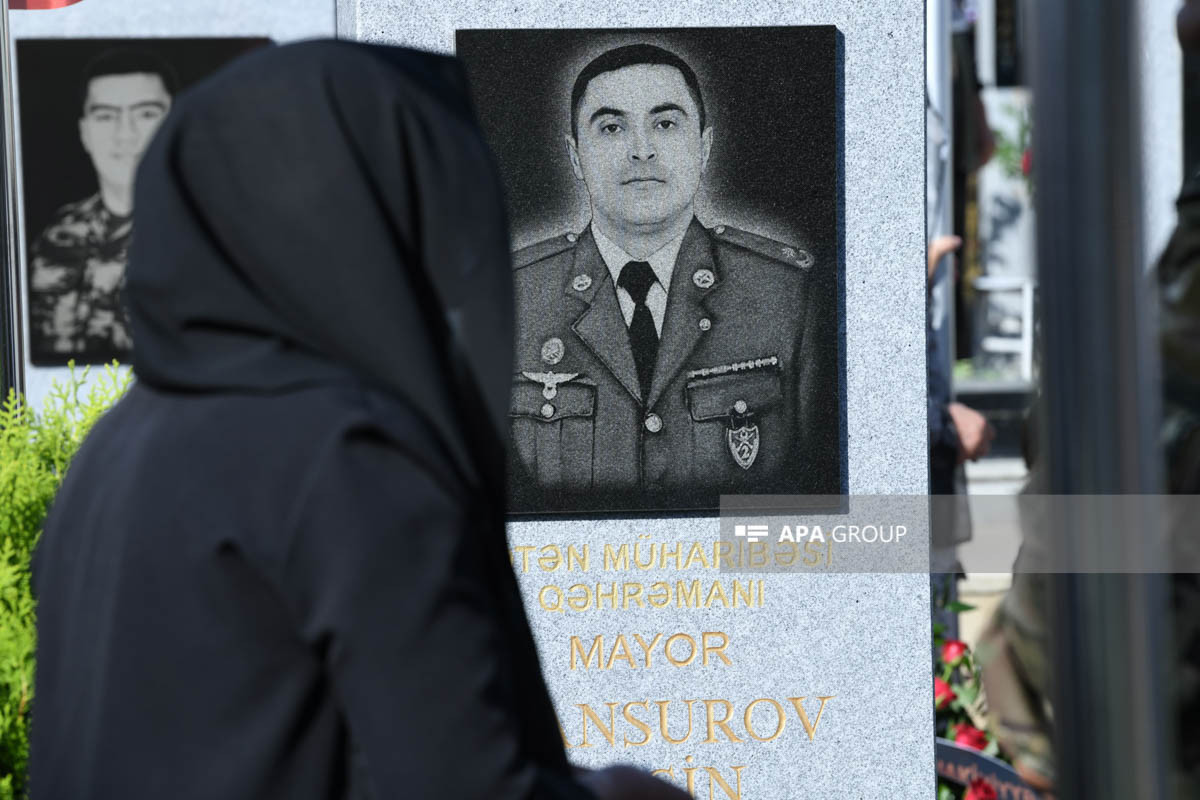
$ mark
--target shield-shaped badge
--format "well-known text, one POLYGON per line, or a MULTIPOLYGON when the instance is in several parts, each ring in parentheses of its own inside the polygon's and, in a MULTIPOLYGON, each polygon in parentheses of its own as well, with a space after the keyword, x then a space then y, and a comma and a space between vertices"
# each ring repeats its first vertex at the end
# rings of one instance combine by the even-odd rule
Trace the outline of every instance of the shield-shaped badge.
POLYGON ((744 425, 740 427, 727 429, 727 442, 732 456, 735 462, 744 469, 750 469, 758 454, 760 441, 758 425, 744 425))

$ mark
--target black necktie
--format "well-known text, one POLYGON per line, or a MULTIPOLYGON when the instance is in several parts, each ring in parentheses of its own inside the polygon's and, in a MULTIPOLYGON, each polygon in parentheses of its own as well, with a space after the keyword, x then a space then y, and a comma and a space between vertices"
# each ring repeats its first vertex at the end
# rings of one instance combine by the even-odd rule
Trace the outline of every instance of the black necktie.
POLYGON ((631 261, 622 268, 618 280, 618 286, 626 290, 636 305, 629 329, 630 340, 640 385, 643 402, 647 400, 658 351, 659 339, 651 313, 645 302, 649 289, 657 279, 648 262, 631 261))

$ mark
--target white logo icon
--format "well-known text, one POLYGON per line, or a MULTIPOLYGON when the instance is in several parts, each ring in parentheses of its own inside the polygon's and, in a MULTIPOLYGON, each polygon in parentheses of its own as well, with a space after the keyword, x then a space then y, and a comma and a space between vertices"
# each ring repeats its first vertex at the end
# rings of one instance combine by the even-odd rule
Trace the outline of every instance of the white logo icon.
POLYGON ((735 525, 735 537, 745 538, 752 543, 757 542, 768 535, 768 525, 735 525))

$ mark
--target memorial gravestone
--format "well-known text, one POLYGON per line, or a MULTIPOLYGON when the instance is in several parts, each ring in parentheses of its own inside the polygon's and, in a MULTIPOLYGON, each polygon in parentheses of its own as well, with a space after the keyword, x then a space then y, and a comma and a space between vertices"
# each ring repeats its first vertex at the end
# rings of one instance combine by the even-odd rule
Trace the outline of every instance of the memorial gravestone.
MULTIPOLYGON (((714 264, 681 272, 657 311, 649 291, 642 303, 669 352, 670 299, 676 289, 728 292, 717 281, 749 258, 756 274, 782 275, 784 291, 798 291, 825 316, 807 338, 792 333, 798 320, 742 300, 693 320, 703 335, 745 321, 722 359, 687 361, 706 353, 699 341, 680 362, 679 384, 656 387, 652 369, 643 388, 632 348, 621 391, 680 397, 677 416, 634 417, 639 438, 684 426, 691 433, 646 468, 646 452, 580 459, 577 438, 551 442, 532 425, 548 403, 561 431, 572 403, 597 410, 607 394, 591 375, 558 381, 577 348, 564 332, 530 332, 530 362, 513 384, 531 398, 523 463, 537 489, 509 530, 512 554, 572 760, 586 766, 627 760, 654 770, 700 797, 926 797, 933 791, 928 579, 920 573, 846 572, 832 542, 808 542, 787 569, 763 569, 749 544, 723 537, 716 515, 722 493, 759 494, 755 468, 771 467, 783 478, 765 491, 919 495, 925 493, 923 20, 920 3, 763 2, 707 8, 699 4, 507 4, 337 0, 336 27, 344 37, 452 52, 461 46, 476 84, 483 86, 479 70, 518 39, 551 51, 523 66, 535 78, 538 63, 557 63, 539 89, 566 91, 556 108, 515 109, 552 124, 527 131, 533 170, 523 195, 537 214, 514 214, 516 246, 533 246, 589 232, 590 196, 568 146, 571 86, 589 60, 617 47, 646 43, 678 54, 710 88, 714 130, 695 191, 695 218, 714 264), (564 475, 575 478, 571 501, 555 507, 564 475), (790 383, 794 371, 817 370, 816 384, 790 383), (549 443, 566 449, 548 463, 536 459, 549 443), (810 412, 822 419, 819 426, 797 422, 810 412), (755 391, 735 398, 726 385, 755 391), (807 470, 815 480, 786 480, 807 470)), ((280 41, 333 34, 335 4, 313 0, 266 5, 91 0, 56 12, 12 16, 15 37, 267 37, 280 41)), ((505 86, 498 74, 495 99, 476 98, 485 128, 509 90, 536 96, 535 84, 505 86)), ((29 369, 30 396, 39 403, 55 370, 29 369)), ((610 265, 601 257, 589 277, 598 293, 610 265)), ((601 452, 615 441, 592 430, 590 447, 601 452)), ((625 310, 609 273, 612 312, 625 310)), ((924 529, 914 523, 908 543, 923 543, 924 529)), ((510 151, 526 138, 514 127, 510 151)))
POLYGON ((415 4, 381 0, 344 0, 338 4, 339 36, 461 54, 508 191, 514 232, 519 338, 514 382, 511 551, 571 759, 584 766, 636 762, 702 798, 879 797, 929 796, 933 791, 928 577, 921 571, 928 521, 909 514, 908 546, 890 569, 886 550, 863 562, 843 560, 831 537, 793 546, 787 563, 777 560, 782 517, 765 517, 771 540, 752 543, 716 518, 722 495, 768 504, 779 493, 918 495, 925 493, 923 15, 920 3, 763 2, 709 9, 689 4, 415 4), (639 174, 616 174, 608 197, 598 154, 623 134, 641 138, 622 152, 639 174), (628 229, 667 229, 678 220, 663 270, 653 235, 640 242, 628 229), (645 291, 620 276, 630 262, 648 263, 645 291), (729 290, 739 301, 715 309, 704 297, 729 290), (829 317, 796 334, 811 306, 829 317), (753 287, 773 280, 768 299, 755 301, 753 287), (815 369, 819 390, 794 378, 815 369), (649 87, 672 96, 650 101, 638 91, 649 87), (713 133, 698 123, 702 99, 713 133), (689 140, 667 140, 686 127, 689 140), (598 84, 609 96, 587 97, 598 84))

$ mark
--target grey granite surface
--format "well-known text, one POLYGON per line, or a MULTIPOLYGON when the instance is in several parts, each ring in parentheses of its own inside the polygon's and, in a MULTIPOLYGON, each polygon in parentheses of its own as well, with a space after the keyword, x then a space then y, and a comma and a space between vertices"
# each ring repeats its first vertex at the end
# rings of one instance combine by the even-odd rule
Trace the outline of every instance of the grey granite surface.
MULTIPOLYGON (((765 799, 807 797, 895 798, 929 797, 933 795, 928 580, 926 574, 786 574, 716 570, 695 558, 689 569, 655 551, 654 567, 643 571, 636 563, 649 564, 652 544, 673 551, 677 543, 685 566, 694 541, 711 554, 714 522, 650 520, 595 523, 532 523, 510 527, 523 594, 573 762, 593 767, 623 760, 652 769, 674 768, 676 782, 686 787, 685 766, 714 767, 736 791, 734 767, 744 767, 740 797, 765 799), (605 544, 619 557, 621 544, 629 544, 629 568, 605 568, 605 544), (811 739, 791 699, 798 697, 814 729, 811 739), (666 742, 660 724, 665 702, 668 734, 679 743, 666 742), (556 565, 554 544, 564 559, 552 573, 542 569, 556 565), (758 741, 746 729, 747 708, 754 705, 749 722, 758 741), (775 738, 779 707, 786 721, 775 738), (691 733, 688 737, 688 701, 693 701, 691 733), (728 731, 714 723, 729 715, 728 731), (580 558, 566 559, 568 543, 580 558), (585 717, 584 704, 600 719, 585 717), (829 697, 818 721, 822 697, 829 697)), ((695 774, 695 796, 707 798, 710 778, 705 770, 695 774)), ((713 797, 727 796, 716 784, 713 797)))
MULTIPOLYGON (((934 791, 928 576, 921 574, 731 574, 695 559, 690 567, 656 557, 654 569, 605 569, 603 547, 647 546, 682 543, 685 561, 694 541, 710 554, 720 529, 715 518, 558 520, 514 523, 509 528, 518 573, 572 760, 590 766, 626 760, 654 769, 672 768, 671 778, 700 797, 762 799, 806 797, 886 798, 931 797, 934 791), (661 647, 673 634, 675 660, 686 661, 689 635, 703 650, 704 632, 727 636, 728 665, 712 650, 708 664, 671 665, 661 647), (554 572, 553 545, 590 548, 588 570, 562 562, 554 572), (745 709, 758 699, 750 721, 762 739, 774 733, 778 702, 787 719, 781 734, 769 741, 756 741, 745 731, 745 709), (821 696, 831 696, 811 740, 790 698, 800 698, 812 724, 821 696), (671 737, 684 737, 689 699, 694 716, 692 736, 677 745, 663 740, 658 715, 665 705, 671 737), (597 584, 607 596, 614 586, 621 606, 628 590, 630 609, 595 608, 597 584), (762 604, 746 607, 746 581, 762 581, 762 604), (708 742, 709 709, 717 721, 726 715, 724 701, 731 703, 728 735, 717 723, 708 742), (602 636, 604 669, 582 660, 602 636), (689 607, 694 580, 709 607, 689 607), (661 634, 647 669, 642 644, 661 634), (705 767, 710 767, 732 787, 727 792, 705 767), (731 606, 740 587, 740 607, 731 606)), ((792 2, 526 2, 353 0, 353 24, 338 26, 343 35, 452 53, 456 29, 835 25, 844 37, 844 265, 845 396, 848 488, 855 494, 918 494, 926 492, 924 225, 924 15, 920 0, 796 0, 792 2)), ((713 647, 725 639, 709 635, 713 647)))
POLYGON ((243 0, 84 0, 72 6, 49 11, 13 11, 10 16, 12 35, 17 38, 171 37, 240 35, 249 36, 267 36, 283 41, 334 35, 335 29, 335 0, 286 0, 282 2, 260 3, 243 0))
POLYGON ((356 38, 357 32, 357 12, 358 0, 336 0, 337 31, 339 38, 356 38))

